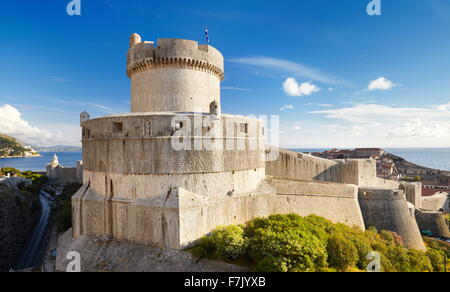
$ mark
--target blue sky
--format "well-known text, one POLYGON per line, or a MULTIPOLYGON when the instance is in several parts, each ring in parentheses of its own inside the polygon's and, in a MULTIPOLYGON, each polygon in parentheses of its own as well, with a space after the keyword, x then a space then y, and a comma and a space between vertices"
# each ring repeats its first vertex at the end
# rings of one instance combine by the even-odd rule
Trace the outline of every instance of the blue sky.
POLYGON ((222 1, 206 1, 82 0, 82 16, 68 16, 65 9, 70 0, 42 0, 37 1, 2 1, 0 12, 0 132, 17 136, 28 143, 47 145, 62 144, 79 145, 79 113, 86 109, 93 117, 130 111, 129 81, 125 73, 125 66, 129 35, 137 31, 145 40, 154 41, 158 38, 185 38, 204 42, 204 27, 208 26, 212 45, 221 51, 225 58, 225 79, 222 84, 222 107, 224 112, 234 114, 281 115, 281 145, 288 147, 450 147, 450 3, 445 0, 382 0, 382 16, 368 16, 365 9, 370 0, 222 1))

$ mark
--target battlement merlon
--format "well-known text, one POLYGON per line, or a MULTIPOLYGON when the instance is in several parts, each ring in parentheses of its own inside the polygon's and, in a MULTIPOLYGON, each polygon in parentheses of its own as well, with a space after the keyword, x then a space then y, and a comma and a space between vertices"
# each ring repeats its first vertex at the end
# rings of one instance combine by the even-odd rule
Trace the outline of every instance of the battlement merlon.
POLYGON ((212 74, 216 75, 220 80, 224 80, 224 60, 223 56, 218 50, 211 46, 207 45, 199 45, 196 41, 181 39, 158 39, 155 47, 154 42, 142 41, 140 35, 134 34, 130 38, 130 48, 127 57, 127 75, 131 78, 134 73, 149 69, 165 67, 178 67, 192 69, 197 69, 203 71, 208 71, 212 74))

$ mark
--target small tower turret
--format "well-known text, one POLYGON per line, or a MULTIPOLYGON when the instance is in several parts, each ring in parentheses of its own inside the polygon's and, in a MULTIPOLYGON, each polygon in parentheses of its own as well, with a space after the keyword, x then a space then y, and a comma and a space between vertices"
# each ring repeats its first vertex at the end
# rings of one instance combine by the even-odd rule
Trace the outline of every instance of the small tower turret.
POLYGON ((90 114, 88 112, 84 111, 80 114, 80 126, 83 126, 83 123, 89 120, 90 120, 90 114))
POLYGON ((54 154, 53 158, 50 164, 51 164, 52 167, 58 166, 59 165, 59 161, 57 156, 58 155, 54 154))
POLYGON ((208 45, 199 45, 196 41, 180 39, 158 39, 156 47, 153 42, 142 41, 139 35, 133 34, 130 38, 130 47, 127 58, 127 74, 131 80, 132 112, 198 112, 209 113, 211 103, 215 101, 220 110, 220 84, 224 77, 224 58, 218 50, 208 45))
POLYGON ((139 34, 135 33, 133 33, 130 37, 130 46, 128 47, 132 48, 135 45, 142 42, 141 36, 139 34))

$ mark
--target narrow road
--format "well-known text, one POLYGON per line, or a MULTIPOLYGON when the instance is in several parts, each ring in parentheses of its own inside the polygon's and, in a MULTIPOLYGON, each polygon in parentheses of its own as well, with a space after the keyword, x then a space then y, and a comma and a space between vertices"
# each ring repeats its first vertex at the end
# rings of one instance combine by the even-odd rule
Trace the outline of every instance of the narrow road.
POLYGON ((51 209, 50 201, 46 198, 52 196, 42 190, 40 196, 41 208, 41 212, 40 217, 36 225, 33 230, 29 240, 23 249, 14 269, 17 270, 22 270, 31 268, 39 264, 40 257, 40 253, 43 242, 48 225, 48 221, 51 209))

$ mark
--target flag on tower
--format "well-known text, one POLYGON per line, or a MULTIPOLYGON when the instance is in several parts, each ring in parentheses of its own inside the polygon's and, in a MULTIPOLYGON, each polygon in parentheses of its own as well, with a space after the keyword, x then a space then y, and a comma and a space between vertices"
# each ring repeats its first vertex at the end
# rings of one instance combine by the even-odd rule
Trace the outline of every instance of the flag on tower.
POLYGON ((209 46, 209 34, 208 29, 209 28, 205 27, 205 32, 206 42, 209 46))

